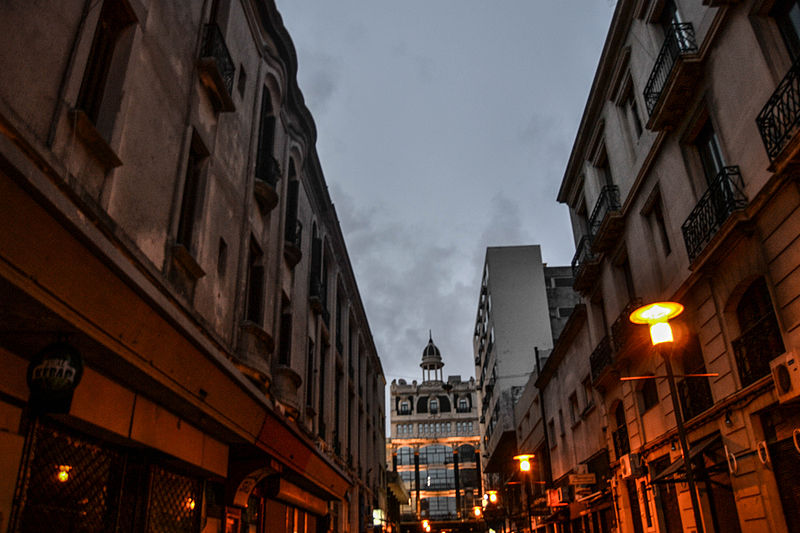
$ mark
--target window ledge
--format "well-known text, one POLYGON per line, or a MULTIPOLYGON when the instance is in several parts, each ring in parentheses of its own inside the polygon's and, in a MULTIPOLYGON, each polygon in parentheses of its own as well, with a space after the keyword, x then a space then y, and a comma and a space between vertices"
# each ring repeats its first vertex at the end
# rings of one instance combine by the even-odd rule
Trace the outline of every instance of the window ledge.
POLYGON ((173 259, 183 267, 188 274, 197 280, 205 276, 205 272, 186 247, 182 244, 176 244, 171 248, 173 259))
POLYGON ((590 403, 592 404, 587 405, 581 413, 580 415, 581 419, 586 419, 591 412, 595 410, 596 407, 594 403, 590 403))
POLYGON ((103 137, 83 110, 79 109, 72 109, 69 114, 70 122, 74 129, 75 134, 87 147, 92 155, 102 164, 106 171, 121 166, 122 162, 103 137))

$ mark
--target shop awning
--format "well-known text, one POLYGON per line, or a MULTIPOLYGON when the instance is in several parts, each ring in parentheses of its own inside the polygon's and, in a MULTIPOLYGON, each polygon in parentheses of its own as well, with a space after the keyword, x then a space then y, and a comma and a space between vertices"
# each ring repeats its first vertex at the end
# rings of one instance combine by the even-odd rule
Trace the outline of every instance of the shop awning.
POLYGON ((388 487, 398 502, 404 504, 409 501, 410 496, 402 479, 397 472, 389 471, 387 474, 387 481, 388 487))
MULTIPOLYGON (((685 482, 685 470, 682 456, 661 472, 651 479, 651 483, 672 483, 685 482), (683 472, 683 476, 671 477, 680 472, 683 472)), ((721 435, 719 433, 715 433, 690 446, 690 453, 689 451, 690 460, 694 460, 698 455, 703 453, 717 444, 721 444, 721 435)))

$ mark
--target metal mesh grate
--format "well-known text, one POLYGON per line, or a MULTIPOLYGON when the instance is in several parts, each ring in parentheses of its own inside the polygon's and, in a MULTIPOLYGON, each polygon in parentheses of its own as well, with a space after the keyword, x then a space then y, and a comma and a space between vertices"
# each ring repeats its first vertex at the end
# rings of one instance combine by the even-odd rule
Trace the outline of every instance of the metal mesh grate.
POLYGON ((195 531, 200 509, 200 484, 197 480, 170 472, 154 465, 151 471, 150 493, 147 533, 172 533, 191 532, 195 531))
POLYGON ((30 455, 25 467, 19 518, 16 532, 62 531, 88 533, 113 531, 124 459, 121 455, 84 439, 79 439, 60 429, 38 424, 34 431, 30 455))

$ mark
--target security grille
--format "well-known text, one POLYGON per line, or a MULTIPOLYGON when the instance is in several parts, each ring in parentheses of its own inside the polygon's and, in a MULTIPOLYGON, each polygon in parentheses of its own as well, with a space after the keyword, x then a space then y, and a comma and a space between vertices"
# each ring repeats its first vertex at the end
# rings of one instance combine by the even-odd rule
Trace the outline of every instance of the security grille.
POLYGON ((150 497, 148 508, 148 533, 189 533, 195 531, 199 516, 200 508, 201 487, 199 481, 163 469, 154 465, 151 470, 150 497))
POLYGON ((57 426, 47 420, 37 420, 29 435, 22 472, 17 489, 17 504, 14 510, 9 531, 16 533, 39 533, 45 531, 80 533, 187 533, 199 531, 202 502, 202 484, 200 480, 175 473, 153 462, 155 458, 151 454, 117 448, 57 426))
POLYGON ((32 433, 29 456, 25 464, 20 493, 19 517, 15 531, 20 532, 65 531, 86 533, 115 531, 117 503, 125 459, 119 454, 86 439, 78 439, 63 430, 37 423, 32 433))

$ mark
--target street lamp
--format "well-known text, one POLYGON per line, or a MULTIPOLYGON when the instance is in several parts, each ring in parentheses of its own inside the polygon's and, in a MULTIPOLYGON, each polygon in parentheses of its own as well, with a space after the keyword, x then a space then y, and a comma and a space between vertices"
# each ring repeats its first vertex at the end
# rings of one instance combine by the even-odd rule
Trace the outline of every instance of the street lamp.
POLYGON ((528 500, 533 498, 531 481, 530 477, 531 473, 531 460, 536 456, 533 454, 520 454, 513 457, 519 462, 519 468, 522 473, 527 475, 528 480, 527 489, 526 507, 530 531, 533 532, 533 526, 531 512, 531 502, 528 500))
POLYGON ((632 312, 629 317, 630 321, 636 324, 649 324, 650 330, 651 342, 664 360, 676 422, 677 430, 686 473, 686 478, 690 493, 697 532, 703 533, 704 529, 700 504, 693 475, 688 442, 679 401, 670 355, 674 340, 669 320, 676 317, 682 313, 684 309, 683 305, 675 302, 657 302, 640 307, 632 312))

